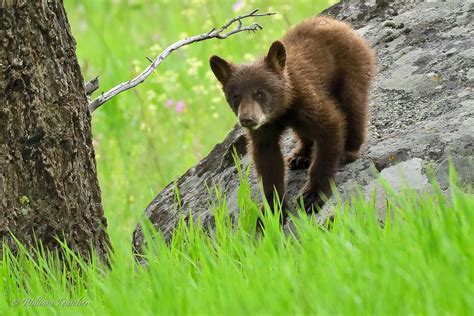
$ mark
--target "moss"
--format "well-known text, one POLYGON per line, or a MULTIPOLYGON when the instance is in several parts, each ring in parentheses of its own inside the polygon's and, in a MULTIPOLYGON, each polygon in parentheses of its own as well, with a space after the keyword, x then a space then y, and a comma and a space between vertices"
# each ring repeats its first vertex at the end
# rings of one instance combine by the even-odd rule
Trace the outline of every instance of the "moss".
POLYGON ((19 198, 19 201, 22 206, 23 205, 28 205, 30 202, 29 198, 27 197, 29 196, 23 195, 19 198))

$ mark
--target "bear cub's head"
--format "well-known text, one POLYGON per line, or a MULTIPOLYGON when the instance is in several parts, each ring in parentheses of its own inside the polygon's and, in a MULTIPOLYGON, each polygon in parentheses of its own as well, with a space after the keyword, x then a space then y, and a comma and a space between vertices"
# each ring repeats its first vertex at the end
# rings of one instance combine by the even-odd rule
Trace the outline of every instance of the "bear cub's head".
POLYGON ((279 41, 275 41, 271 46, 266 56, 248 64, 234 64, 216 56, 210 57, 210 66, 217 79, 221 82, 226 99, 231 108, 238 118, 240 125, 254 130, 265 124, 273 121, 283 114, 284 114, 290 102, 290 91, 287 73, 285 68, 286 60, 286 52, 284 44, 279 41))

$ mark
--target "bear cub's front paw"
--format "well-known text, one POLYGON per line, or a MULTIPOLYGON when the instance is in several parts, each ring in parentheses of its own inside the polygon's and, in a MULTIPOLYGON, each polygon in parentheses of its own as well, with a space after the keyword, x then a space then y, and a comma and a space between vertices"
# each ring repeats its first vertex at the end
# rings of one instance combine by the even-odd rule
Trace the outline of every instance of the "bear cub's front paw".
POLYGON ((298 198, 296 203, 300 203, 301 199, 303 199, 303 204, 304 208, 308 214, 314 213, 318 213, 323 206, 327 200, 328 194, 328 189, 320 188, 322 187, 316 188, 312 188, 308 185, 303 188, 302 192, 298 198))
POLYGON ((308 169, 311 164, 311 157, 307 156, 303 156, 295 154, 290 154, 286 159, 288 167, 291 170, 295 170, 308 169))

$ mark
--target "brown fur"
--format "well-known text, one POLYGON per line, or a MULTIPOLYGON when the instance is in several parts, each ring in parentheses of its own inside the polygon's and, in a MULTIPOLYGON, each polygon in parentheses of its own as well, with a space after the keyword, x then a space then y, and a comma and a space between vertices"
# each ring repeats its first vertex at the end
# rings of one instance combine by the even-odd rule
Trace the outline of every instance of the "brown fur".
POLYGON ((334 177, 340 161, 350 162, 360 157, 360 149, 366 137, 368 114, 368 100, 372 81, 376 71, 376 60, 374 52, 366 42, 346 23, 325 17, 318 17, 306 20, 290 29, 281 40, 273 43, 265 57, 249 64, 238 65, 230 63, 216 56, 211 57, 210 64, 213 71, 221 83, 228 102, 237 115, 242 126, 247 127, 256 169, 263 182, 265 196, 269 202, 273 204, 274 190, 282 199, 284 195, 284 162, 279 143, 281 134, 287 127, 291 127, 300 139, 300 143, 286 160, 292 169, 307 167, 310 163, 309 180, 302 193, 306 210, 311 210, 313 206, 320 207, 323 203, 323 196, 330 196, 330 180, 334 177))

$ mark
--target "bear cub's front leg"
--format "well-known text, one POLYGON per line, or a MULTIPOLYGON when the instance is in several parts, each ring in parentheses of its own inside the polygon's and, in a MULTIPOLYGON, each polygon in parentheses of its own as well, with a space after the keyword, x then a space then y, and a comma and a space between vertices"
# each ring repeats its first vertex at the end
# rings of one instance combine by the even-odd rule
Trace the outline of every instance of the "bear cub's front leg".
POLYGON ((317 211, 323 206, 325 199, 331 197, 331 185, 344 153, 345 120, 343 119, 344 115, 340 112, 332 101, 329 99, 319 101, 323 108, 329 114, 323 122, 320 121, 318 116, 313 117, 309 116, 305 116, 305 124, 301 124, 301 131, 306 134, 307 139, 313 139, 316 145, 316 154, 309 169, 309 179, 303 190, 301 196, 304 201, 304 207, 307 212, 317 211), (317 126, 317 128, 312 129, 308 126, 317 126))
POLYGON ((249 130, 247 134, 250 140, 251 148, 253 159, 258 176, 262 182, 264 194, 266 199, 269 204, 270 208, 274 209, 274 204, 280 201, 282 207, 281 222, 284 223, 287 208, 284 196, 285 192, 284 177, 284 161, 279 142, 282 129, 270 124, 267 124, 256 130, 249 130))

